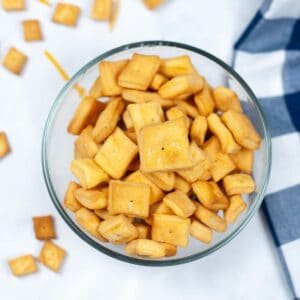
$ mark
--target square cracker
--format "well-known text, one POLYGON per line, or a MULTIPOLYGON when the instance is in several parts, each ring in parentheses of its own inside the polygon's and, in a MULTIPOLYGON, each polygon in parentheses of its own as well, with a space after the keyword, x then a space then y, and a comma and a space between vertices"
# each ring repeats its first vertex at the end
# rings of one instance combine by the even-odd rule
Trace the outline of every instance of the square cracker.
POLYGON ((129 216, 140 217, 148 217, 149 211, 151 192, 150 186, 143 183, 124 182, 111 180, 109 187, 109 193, 108 210, 111 215, 120 214, 125 214, 129 216))
POLYGON ((53 220, 52 216, 48 215, 50 216, 45 216, 33 217, 33 223, 34 227, 35 235, 38 240, 43 240, 54 239, 56 238, 56 234, 53 222, 53 220))
POLYGON ((27 56, 21 52, 17 49, 13 47, 11 47, 4 58, 4 59, 2 63, 5 68, 11 72, 17 75, 21 74, 27 60, 27 56))
POLYGON ((25 41, 38 41, 43 39, 42 33, 39 21, 37 20, 26 20, 22 22, 24 37, 25 41))
POLYGON ((143 172, 166 171, 172 171, 192 167, 193 165, 191 158, 188 136, 188 131, 184 117, 158 124, 149 125, 142 128, 139 135, 139 145, 141 165, 141 169, 143 172))
POLYGON ((114 132, 110 135, 101 147, 97 154, 95 158, 96 163, 108 174, 112 177, 116 179, 120 178, 124 175, 126 171, 128 166, 138 152, 138 149, 135 143, 132 142, 121 129, 117 127, 114 132))
POLYGON ((12 273, 16 276, 22 276, 33 273, 37 272, 37 265, 35 260, 33 256, 31 255, 25 255, 23 256, 22 256, 9 260, 8 263, 12 273))
POLYGON ((161 123, 164 119, 164 114, 160 104, 155 102, 147 102, 149 103, 145 103, 129 104, 127 108, 127 109, 130 115, 136 134, 138 135, 140 129, 145 126, 150 124, 161 123))
POLYGON ((41 251, 39 257, 40 262, 55 272, 58 272, 60 269, 64 259, 66 255, 66 251, 57 245, 50 241, 46 241, 43 246, 41 251))
POLYGON ((68 26, 73 26, 73 27, 77 25, 77 21, 80 13, 80 9, 78 6, 70 4, 64 3, 57 3, 55 10, 53 14, 52 19, 53 22, 68 26))
POLYGON ((3 8, 7 11, 20 11, 25 9, 25 0, 2 0, 2 4, 3 8))
POLYGON ((180 217, 173 215, 158 214, 154 214, 153 218, 152 229, 152 239, 159 242, 163 242, 177 246, 186 247, 188 246, 188 242, 190 226, 190 219, 184 219, 180 217))
POLYGON ((127 88, 141 90, 147 90, 153 79, 160 65, 160 60, 159 56, 154 55, 150 55, 134 54, 132 58, 127 65, 122 71, 118 79, 118 82, 120 86, 127 88))
POLYGON ((4 133, 6 132, 0 132, 0 159, 7 155, 11 150, 10 151, 10 147, 7 137, 8 136, 4 133))

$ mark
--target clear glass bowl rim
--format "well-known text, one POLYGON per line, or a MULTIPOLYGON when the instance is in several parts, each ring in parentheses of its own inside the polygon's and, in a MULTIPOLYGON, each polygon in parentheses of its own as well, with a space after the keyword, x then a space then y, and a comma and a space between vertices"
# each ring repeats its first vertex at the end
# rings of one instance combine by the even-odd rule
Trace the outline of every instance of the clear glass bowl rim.
POLYGON ((185 44, 171 41, 153 40, 132 43, 117 47, 106 52, 93 59, 80 69, 65 85, 60 91, 53 104, 47 118, 44 129, 42 141, 42 166, 43 174, 47 189, 51 199, 54 205, 63 219, 78 236, 90 245, 101 252, 106 254, 111 257, 119 260, 138 265, 151 266, 167 266, 187 263, 206 256, 221 248, 234 238, 249 222, 261 205, 269 180, 271 168, 271 139, 264 115, 256 97, 253 91, 236 71, 220 59, 209 53, 201 49, 185 44), (255 105, 259 114, 259 118, 262 123, 266 146, 266 172, 263 184, 261 189, 254 200, 253 204, 247 215, 241 224, 226 238, 203 252, 176 259, 162 260, 156 260, 140 259, 117 253, 103 246, 92 239, 76 225, 74 221, 69 217, 57 196, 51 181, 48 165, 47 152, 49 137, 51 131, 52 123, 55 119, 56 112, 64 98, 70 87, 72 87, 82 75, 98 62, 120 52, 135 48, 154 47, 159 46, 173 47, 187 50, 203 56, 213 61, 224 69, 238 81, 255 105))

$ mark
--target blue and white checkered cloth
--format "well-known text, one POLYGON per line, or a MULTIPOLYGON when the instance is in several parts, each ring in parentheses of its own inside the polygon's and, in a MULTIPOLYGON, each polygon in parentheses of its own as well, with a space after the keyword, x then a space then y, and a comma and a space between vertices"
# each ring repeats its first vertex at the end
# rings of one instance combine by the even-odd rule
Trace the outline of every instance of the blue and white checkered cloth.
POLYGON ((300 0, 266 0, 249 25, 235 46, 234 65, 235 69, 245 78, 256 94, 265 113, 272 137, 273 157, 272 171, 268 191, 263 205, 285 273, 295 299, 300 299, 300 133, 300 4, 300 0))

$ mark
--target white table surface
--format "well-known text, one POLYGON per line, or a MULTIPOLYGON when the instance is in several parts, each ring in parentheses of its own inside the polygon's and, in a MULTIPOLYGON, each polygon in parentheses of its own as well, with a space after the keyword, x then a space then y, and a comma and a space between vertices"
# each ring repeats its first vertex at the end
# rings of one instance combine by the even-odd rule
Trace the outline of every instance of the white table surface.
POLYGON ((94 22, 88 18, 91 1, 77 0, 84 10, 81 16, 78 28, 74 29, 53 24, 49 21, 52 9, 32 0, 29 4, 26 12, 8 14, 0 10, 0 58, 12 44, 29 55, 29 62, 22 77, 13 76, 0 66, 0 129, 7 131, 14 152, 0 163, 1 200, 0 221, 0 299, 127 299, 131 300, 138 299, 208 299, 226 300, 243 299, 283 300, 291 298, 267 225, 261 212, 255 216, 248 226, 228 245, 208 257, 188 264, 172 267, 156 268, 136 266, 114 260, 98 252, 86 244, 74 234, 59 216, 49 198, 43 179, 40 158, 42 132, 45 120, 54 98, 64 83, 53 68, 44 57, 42 51, 47 48, 60 60, 71 75, 88 61, 104 51, 122 44, 139 40, 164 39, 184 42, 203 48, 230 63, 232 52, 232 45, 250 20, 261 3, 261 0, 244 1, 236 0, 173 0, 156 12, 147 11, 138 0, 121 0, 121 10, 114 32, 110 33, 107 25, 94 22), (61 272, 56 274, 41 266, 39 273, 20 279, 14 277, 10 274, 7 264, 7 259, 27 253, 38 254, 42 244, 34 239, 31 216, 51 213, 55 218, 59 238, 56 242, 68 250, 68 256, 61 272), (46 41, 35 43, 23 43, 20 21, 27 18, 40 18, 46 41))

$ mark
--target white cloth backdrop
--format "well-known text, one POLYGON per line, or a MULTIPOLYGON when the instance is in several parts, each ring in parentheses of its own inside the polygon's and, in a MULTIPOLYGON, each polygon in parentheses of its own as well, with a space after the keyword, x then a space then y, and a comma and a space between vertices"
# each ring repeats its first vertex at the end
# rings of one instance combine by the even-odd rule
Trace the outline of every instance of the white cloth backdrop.
POLYGON ((29 0, 27 12, 7 14, 0 9, 0 59, 12 44, 29 55, 29 62, 22 77, 13 76, 0 66, 0 128, 8 133, 13 153, 0 163, 0 279, 0 299, 118 299, 127 300, 144 299, 189 299, 222 300, 246 299, 281 300, 290 299, 289 291, 279 264, 267 226, 262 215, 258 213, 246 228, 230 244, 208 257, 185 265, 161 268, 140 267, 116 261, 98 252, 86 244, 73 233, 59 216, 50 200, 43 180, 40 159, 41 137, 45 120, 54 98, 64 83, 43 55, 44 48, 50 50, 64 66, 71 75, 88 61, 108 49, 127 43, 141 40, 162 39, 184 42, 209 51, 230 63, 233 44, 261 4, 261 0, 244 1, 236 0, 173 0, 154 13, 146 10, 139 0, 121 0, 121 10, 114 32, 110 33, 107 25, 94 22, 88 18, 91 1, 77 0, 84 10, 79 21, 77 30, 53 24, 49 21, 52 10, 33 0, 29 0), (39 273, 20 279, 13 277, 10 273, 6 262, 9 258, 27 253, 37 254, 42 244, 34 239, 31 220, 32 215, 52 214, 55 218, 59 238, 57 242, 67 250, 69 254, 61 272, 56 274, 41 266, 39 273), (27 18, 37 18, 41 20, 45 41, 36 43, 23 43, 20 21, 27 18))

